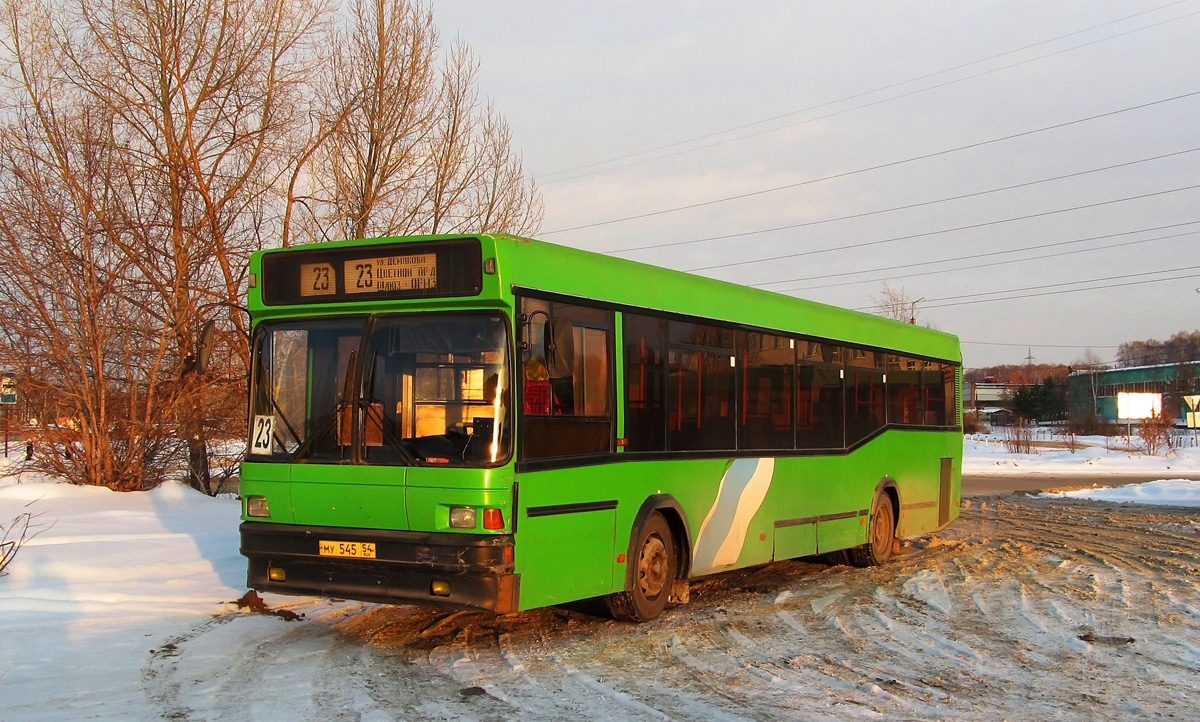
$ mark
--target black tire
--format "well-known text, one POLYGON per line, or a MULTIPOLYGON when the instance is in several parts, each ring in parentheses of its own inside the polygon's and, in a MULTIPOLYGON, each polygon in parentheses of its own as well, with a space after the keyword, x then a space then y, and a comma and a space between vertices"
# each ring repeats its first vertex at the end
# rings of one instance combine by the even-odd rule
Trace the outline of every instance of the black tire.
POLYGON ((859 567, 879 566, 886 563, 892 556, 895 539, 895 517, 891 497, 885 491, 879 495, 869 521, 868 537, 867 544, 848 550, 848 555, 852 564, 859 567))
POLYGON ((606 602, 612 616, 619 621, 646 622, 659 616, 667 604, 677 572, 675 541, 668 524, 662 514, 656 511, 650 514, 638 530, 632 556, 628 561, 632 568, 633 573, 625 591, 607 595, 606 602))

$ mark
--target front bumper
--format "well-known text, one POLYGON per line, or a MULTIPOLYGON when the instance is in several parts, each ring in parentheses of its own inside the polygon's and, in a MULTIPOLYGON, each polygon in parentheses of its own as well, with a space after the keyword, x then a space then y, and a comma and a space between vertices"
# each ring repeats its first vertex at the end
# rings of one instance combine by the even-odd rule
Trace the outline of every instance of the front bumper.
POLYGON ((519 575, 513 574, 513 535, 489 535, 413 532, 244 522, 240 525, 241 553, 248 558, 247 586, 255 590, 286 594, 333 597, 385 603, 411 603, 507 613, 519 609, 519 575), (368 559, 321 556, 318 552, 318 541, 363 542, 375 544, 376 558, 368 559), (279 582, 269 579, 269 568, 283 569, 287 580, 279 582), (449 595, 434 595, 434 581, 448 583, 449 595))

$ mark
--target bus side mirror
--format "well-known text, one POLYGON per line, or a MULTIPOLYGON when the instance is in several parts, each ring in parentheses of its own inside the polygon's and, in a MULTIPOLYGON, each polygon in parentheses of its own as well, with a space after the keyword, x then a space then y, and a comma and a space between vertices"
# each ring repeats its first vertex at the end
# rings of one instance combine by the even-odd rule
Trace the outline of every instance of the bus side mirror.
POLYGON ((215 320, 210 320, 205 323, 200 332, 196 350, 195 365, 195 370, 197 375, 203 375, 206 370, 210 356, 215 330, 215 320))
POLYGON ((547 374, 551 379, 572 377, 574 366, 574 345, 573 328, 569 319, 552 319, 546 324, 545 343, 545 355, 547 367, 547 374))

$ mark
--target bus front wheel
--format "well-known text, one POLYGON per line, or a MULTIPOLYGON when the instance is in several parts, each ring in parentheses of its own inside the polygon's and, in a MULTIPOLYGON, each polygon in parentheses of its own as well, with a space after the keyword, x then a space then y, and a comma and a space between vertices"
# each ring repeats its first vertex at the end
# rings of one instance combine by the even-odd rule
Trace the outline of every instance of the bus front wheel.
POLYGON ((882 565, 890 559, 894 548, 895 534, 895 516, 890 495, 881 491, 871 516, 867 544, 849 550, 849 558, 855 566, 864 567, 882 565))
POLYGON ((675 542, 669 526, 662 514, 656 511, 649 514, 637 532, 636 542, 633 548, 634 554, 628 561, 633 565, 632 576, 625 591, 608 595, 606 601, 613 618, 622 621, 645 622, 656 618, 666 606, 676 575, 676 563, 675 542))

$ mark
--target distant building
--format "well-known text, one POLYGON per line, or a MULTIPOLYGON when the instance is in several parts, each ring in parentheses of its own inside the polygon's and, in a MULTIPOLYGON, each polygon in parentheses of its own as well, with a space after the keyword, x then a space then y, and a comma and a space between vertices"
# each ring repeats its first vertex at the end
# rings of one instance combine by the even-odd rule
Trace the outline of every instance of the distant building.
POLYGON ((1162 398, 1163 415, 1178 420, 1185 419, 1189 410, 1183 396, 1200 394, 1200 360, 1179 363, 1095 370, 1072 371, 1068 377, 1068 396, 1071 419, 1085 418, 1093 414, 1101 421, 1118 422, 1117 396, 1120 392, 1159 394, 1162 398))
POLYGON ((1011 389, 1009 384, 994 382, 980 382, 968 384, 967 398, 963 404, 980 412, 983 408, 1007 406, 1011 408, 1011 389))
POLYGON ((990 426, 1012 426, 1016 421, 1016 414, 1010 409, 999 407, 982 407, 976 409, 976 418, 990 426))
POLYGON ((988 377, 988 381, 964 384, 964 411, 975 413, 977 419, 992 426, 1004 426, 1014 424, 1016 416, 1013 411, 1013 393, 1024 386, 1024 384, 1003 383, 994 381, 994 377, 988 377))

